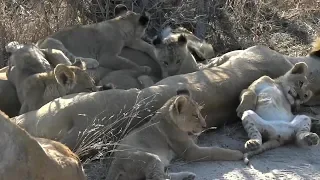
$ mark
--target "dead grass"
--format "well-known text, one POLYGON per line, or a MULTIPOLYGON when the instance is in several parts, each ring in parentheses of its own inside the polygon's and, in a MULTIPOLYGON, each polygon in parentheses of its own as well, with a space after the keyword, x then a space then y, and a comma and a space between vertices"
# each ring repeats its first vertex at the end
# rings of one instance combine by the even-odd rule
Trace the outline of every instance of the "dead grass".
POLYGON ((28 42, 34 42, 65 27, 77 24, 86 24, 94 22, 98 22, 112 17, 113 9, 116 4, 123 3, 135 11, 140 12, 145 10, 151 13, 152 21, 148 30, 149 35, 154 35, 165 26, 171 25, 172 27, 183 26, 194 32, 200 37, 204 37, 209 42, 213 44, 219 55, 232 50, 245 48, 257 44, 262 44, 267 45, 281 52, 292 55, 305 55, 309 49, 309 44, 320 29, 320 1, 316 0, 285 0, 281 1, 275 0, 212 0, 208 1, 201 0, 197 1, 189 0, 170 0, 166 1, 160 0, 74 0, 0 0, 0 34, 2 38, 0 42, 0 66, 3 66, 8 55, 4 50, 5 45, 9 42, 15 40, 23 43, 28 42))

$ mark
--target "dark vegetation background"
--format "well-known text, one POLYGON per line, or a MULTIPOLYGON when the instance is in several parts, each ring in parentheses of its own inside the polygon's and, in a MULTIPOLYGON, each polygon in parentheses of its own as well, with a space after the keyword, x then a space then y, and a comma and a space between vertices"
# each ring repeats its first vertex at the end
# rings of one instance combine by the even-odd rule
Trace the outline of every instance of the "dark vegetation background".
POLYGON ((263 44, 283 53, 293 55, 305 55, 308 51, 310 47, 309 45, 319 29, 320 21, 320 0, 314 0, 199 0, 0 0, 0 66, 4 66, 8 55, 4 50, 5 45, 9 42, 15 40, 22 43, 27 43, 34 42, 52 33, 71 25, 92 23, 102 21, 106 19, 112 18, 115 5, 121 3, 125 4, 131 9, 137 12, 145 10, 151 13, 152 21, 148 30, 149 35, 154 35, 165 26, 170 25, 173 27, 182 26, 194 32, 198 37, 203 38, 213 44, 218 56, 231 50, 242 49, 257 44, 263 44))

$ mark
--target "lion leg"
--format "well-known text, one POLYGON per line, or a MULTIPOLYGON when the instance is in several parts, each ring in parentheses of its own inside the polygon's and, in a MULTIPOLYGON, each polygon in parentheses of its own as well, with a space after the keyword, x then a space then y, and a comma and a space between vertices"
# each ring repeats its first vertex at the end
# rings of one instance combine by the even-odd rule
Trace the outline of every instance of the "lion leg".
POLYGON ((60 50, 56 49, 41 49, 41 50, 45 55, 46 58, 53 67, 57 67, 55 66, 59 64, 71 65, 71 63, 68 57, 66 57, 64 53, 60 50))
POLYGON ((284 144, 284 142, 280 140, 274 139, 272 140, 270 140, 262 144, 259 149, 252 151, 250 151, 244 154, 244 160, 245 164, 249 164, 249 158, 255 155, 260 154, 264 152, 269 150, 274 149, 284 144))
POLYGON ((268 150, 273 149, 282 145, 287 141, 291 140, 294 133, 294 126, 290 123, 279 121, 266 121, 253 111, 252 110, 248 110, 243 113, 242 120, 244 128, 247 132, 250 139, 246 142, 245 147, 249 152, 244 154, 244 161, 247 165, 249 162, 248 158, 253 156, 264 152, 268 150), (262 136, 260 132, 262 131, 269 140, 262 144, 262 136))
POLYGON ((314 146, 319 144, 319 136, 315 133, 310 132, 311 126, 311 118, 305 115, 297 115, 291 123, 295 128, 296 145, 297 144, 299 146, 314 146))
POLYGON ((146 72, 147 73, 151 71, 150 67, 146 66, 141 66, 126 58, 116 55, 117 56, 107 54, 103 54, 99 60, 100 66, 114 70, 119 70, 130 69, 138 71, 146 72))
POLYGON ((247 111, 244 111, 241 120, 242 118, 242 123, 244 128, 248 135, 249 139, 245 144, 245 149, 251 151, 259 149, 262 144, 262 136, 260 132, 262 129, 263 131, 263 122, 264 120, 257 114, 254 111, 250 110, 245 110, 247 111))
POLYGON ((147 54, 158 63, 159 63, 160 66, 160 63, 158 61, 155 49, 155 47, 150 44, 149 44, 141 39, 136 39, 132 41, 131 42, 130 44, 129 42, 126 46, 136 50, 138 50, 147 54))
MULTIPOLYGON (((146 180, 169 180, 165 172, 164 164, 162 163, 160 159, 157 155, 146 152, 138 151, 132 152, 128 151, 119 156, 115 156, 115 160, 113 160, 112 164, 109 169, 106 179, 122 180, 133 179, 142 179, 145 177, 146 180)), ((118 152, 121 153, 123 152, 118 152)))

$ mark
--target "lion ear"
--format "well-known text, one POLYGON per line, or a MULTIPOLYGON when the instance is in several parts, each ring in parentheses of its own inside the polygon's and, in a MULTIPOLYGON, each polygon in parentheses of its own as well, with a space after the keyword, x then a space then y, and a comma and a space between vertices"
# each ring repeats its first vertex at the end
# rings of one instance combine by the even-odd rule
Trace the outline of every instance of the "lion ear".
POLYGON ((297 74, 306 75, 308 71, 308 67, 306 63, 302 62, 298 62, 300 63, 296 63, 289 72, 292 74, 297 74))
POLYGON ((75 85, 75 73, 67 66, 63 64, 58 64, 54 69, 54 74, 57 81, 60 85, 71 88, 72 87, 75 85))
POLYGON ((174 104, 174 108, 178 114, 182 114, 181 113, 183 109, 186 105, 187 104, 187 100, 186 97, 182 96, 179 96, 175 99, 174 104))
POLYGON ((18 43, 20 42, 15 41, 11 41, 13 42, 10 42, 5 46, 6 52, 11 53, 13 53, 19 49, 20 49, 25 45, 18 43))
POLYGON ((160 36, 156 36, 155 40, 154 38, 152 42, 152 43, 155 47, 159 47, 159 44, 160 46, 163 42, 160 36))
POLYGON ((181 45, 186 45, 187 43, 187 37, 186 39, 185 35, 181 34, 182 35, 179 35, 178 39, 178 43, 181 45))
POLYGON ((76 59, 74 63, 71 65, 74 66, 81 68, 82 70, 86 70, 86 66, 85 62, 81 61, 80 59, 76 59))
POLYGON ((127 12, 128 10, 128 8, 123 4, 118 4, 114 9, 114 16, 116 17, 122 14, 127 12))

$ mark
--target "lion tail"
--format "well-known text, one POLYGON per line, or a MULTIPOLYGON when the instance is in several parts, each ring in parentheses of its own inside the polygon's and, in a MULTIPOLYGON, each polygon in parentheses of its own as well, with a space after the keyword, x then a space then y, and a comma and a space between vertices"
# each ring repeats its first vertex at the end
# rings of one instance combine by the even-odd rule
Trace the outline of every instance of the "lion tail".
POLYGON ((320 57, 320 37, 317 37, 313 43, 313 45, 312 43, 313 47, 310 53, 310 55, 320 57))

